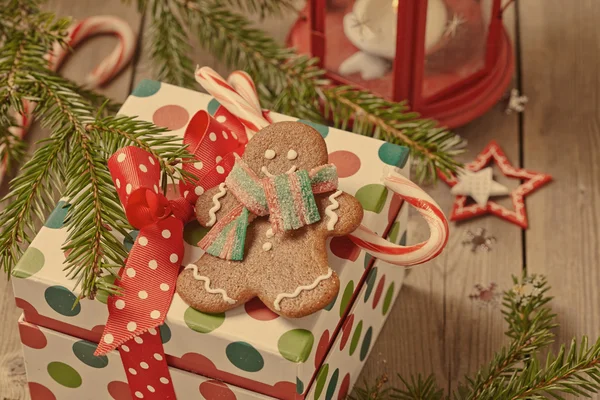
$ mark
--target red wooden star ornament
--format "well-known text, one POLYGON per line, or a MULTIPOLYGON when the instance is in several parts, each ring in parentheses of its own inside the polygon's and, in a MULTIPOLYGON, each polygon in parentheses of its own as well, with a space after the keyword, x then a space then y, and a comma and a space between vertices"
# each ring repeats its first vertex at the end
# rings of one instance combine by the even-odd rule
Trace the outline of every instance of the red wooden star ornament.
MULTIPOLYGON (((454 202, 450 218, 453 221, 459 221, 490 213, 526 229, 528 225, 524 197, 553 179, 549 175, 514 167, 508 160, 501 148, 495 141, 491 141, 478 156, 475 160, 465 165, 466 170, 474 172, 483 170, 493 159, 505 176, 520 179, 521 184, 509 193, 515 210, 510 210, 491 200, 484 205, 475 203, 467 205, 468 196, 458 195, 454 202)), ((438 171, 438 176, 452 188, 460 182, 454 174, 448 177, 438 171)))

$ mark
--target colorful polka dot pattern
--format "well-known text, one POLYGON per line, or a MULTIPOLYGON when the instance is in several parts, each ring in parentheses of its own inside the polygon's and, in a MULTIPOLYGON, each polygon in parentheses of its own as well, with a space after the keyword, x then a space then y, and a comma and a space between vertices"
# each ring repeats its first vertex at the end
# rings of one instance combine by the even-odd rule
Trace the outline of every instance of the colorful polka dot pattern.
POLYGON ((319 371, 318 375, 317 376, 315 389, 314 394, 314 399, 317 400, 319 399, 324 388, 327 378, 329 369, 329 365, 328 364, 324 364, 319 371))
POLYGON ((171 337, 171 331, 167 324, 165 323, 163 323, 159 328, 159 332, 161 336, 162 343, 164 344, 170 341, 171 337))
POLYGON ((363 322, 361 319, 357 325, 353 335, 351 341, 349 349, 349 355, 353 355, 359 343, 360 338, 362 331, 363 322))
POLYGON ((214 380, 209 380, 211 381, 206 381, 200 384, 199 389, 200 394, 206 399, 225 400, 236 400, 235 393, 224 383, 220 381, 214 380))
POLYGON ((318 368, 325 357, 329 344, 330 339, 329 330, 325 330, 322 334, 316 349, 315 358, 314 362, 315 368, 318 368))
POLYGON ((24 253, 17 264, 12 274, 13 277, 23 279, 28 278, 34 275, 42 269, 45 263, 45 259, 44 255, 41 251, 34 247, 30 246, 24 253))
MULTIPOLYGON (((103 290, 98 290, 95 299, 100 302, 104 304, 107 304, 107 299, 108 301, 109 294, 107 291, 103 290)), ((107 275, 101 278, 100 279, 100 280, 108 284, 112 284, 116 281, 116 277, 112 275, 107 275)))
POLYGON ((105 356, 95 356, 94 353, 96 349, 97 344, 83 340, 74 343, 72 347, 73 352, 78 359, 83 363, 91 367, 96 368, 105 368, 108 364, 108 358, 105 356))
POLYGON ((354 319, 354 314, 350 314, 344 323, 341 334, 340 344, 339 348, 341 352, 345 347, 350 337, 350 335, 352 331, 354 319))
POLYGON ((80 374, 72 367, 65 363, 56 361, 48 364, 47 369, 48 373, 53 380, 59 384, 68 388, 76 388, 82 385, 82 379, 80 374))
POLYGON ((304 391, 304 384, 297 376, 296 381, 296 393, 298 394, 302 394, 304 391))
POLYGON ((161 87, 161 83, 158 81, 143 79, 134 89, 131 94, 133 96, 142 98, 145 97, 149 97, 155 94, 159 91, 161 87))
POLYGON ((366 303, 368 300, 374 288, 376 279, 377 279, 377 267, 373 267, 369 273, 366 282, 366 289, 364 295, 364 302, 366 303))
POLYGON ((244 304, 245 312, 251 317, 256 320, 263 321, 270 321, 278 318, 279 315, 270 310, 259 298, 255 298, 244 304))
POLYGON ((340 318, 343 317, 343 316, 349 305, 351 299, 354 292, 354 283, 351 279, 351 281, 349 281, 345 288, 343 293, 342 298, 340 305, 339 314, 340 318))
POLYGON ((63 286, 50 286, 45 291, 44 296, 47 303, 54 311, 63 316, 72 317, 78 315, 81 311, 81 303, 77 301, 77 297, 73 293, 63 286))
POLYGON ((22 343, 26 346, 37 350, 45 348, 47 344, 47 339, 43 332, 40 329, 40 328, 34 325, 25 323, 19 323, 19 332, 22 343))
POLYGON ((373 308, 374 310, 377 306, 381 297, 385 283, 385 275, 383 275, 380 280, 375 291, 375 293, 373 299, 373 308))
POLYGON ((164 127, 170 130, 176 130, 184 127, 188 123, 190 116, 186 109, 180 106, 176 105, 166 105, 157 109, 154 113, 152 117, 153 123, 158 126, 164 127))
POLYGON ((372 327, 369 327, 365 333, 361 347, 360 352, 360 361, 364 361, 368 353, 370 347, 372 336, 372 327))
POLYGON ((277 346, 280 353, 284 358, 292 362, 299 363, 305 362, 311 353, 314 342, 314 336, 309 330, 303 329, 294 329, 285 333, 279 338, 277 346))
POLYGON ((398 234, 399 234, 400 225, 398 221, 397 221, 395 222, 394 222, 388 234, 388 240, 392 242, 393 243, 397 243, 398 234))
POLYGON ((107 386, 107 390, 109 394, 113 400, 131 400, 131 396, 129 386, 127 383, 119 381, 111 381, 107 386))
POLYGON ((226 348, 226 355, 229 361, 236 367, 247 372, 258 372, 264 367, 264 360, 259 351, 254 348, 253 346, 245 342, 239 341, 229 344, 226 348))
POLYGON ((205 334, 209 333, 213 331, 222 325, 225 319, 225 313, 213 314, 209 314, 201 312, 196 310, 189 306, 184 313, 184 321, 189 328, 197 332, 205 334))
POLYGON ((123 242, 125 249, 129 252, 133 246, 133 245, 139 234, 139 230, 134 230, 129 232, 130 237, 125 237, 123 241, 123 242))
POLYGON ((31 400, 57 400, 55 395, 53 394, 51 390, 44 386, 38 383, 34 382, 28 382, 30 396, 31 400))
POLYGON ((382 144, 378 151, 378 155, 381 161, 389 165, 398 167, 402 168, 406 164, 409 155, 409 151, 407 147, 402 146, 386 142, 382 144))
POLYGON ((355 195, 356 199, 360 202, 364 210, 379 213, 383 210, 387 197, 388 193, 388 189, 384 185, 380 184, 369 184, 362 187, 357 191, 355 195))
POLYGON ((60 200, 55 208, 49 216, 44 225, 46 227, 52 229, 59 229, 63 227, 64 223, 70 204, 66 203, 67 202, 60 200))
POLYGON ((339 258, 352 261, 356 261, 361 253, 361 249, 355 244, 346 236, 341 236, 332 238, 330 242, 330 249, 333 254, 339 258))
POLYGON ((329 154, 329 162, 335 165, 337 169, 338 177, 341 178, 347 178, 352 176, 358 172, 361 167, 361 162, 359 157, 355 154, 349 151, 342 150, 340 151, 336 151, 329 154))
POLYGON ((336 369, 333 373, 329 381, 326 392, 325 396, 325 400, 330 400, 332 399, 336 389, 339 375, 339 369, 336 369))
POLYGON ((319 132, 323 138, 327 137, 329 133, 329 127, 324 125, 312 122, 312 121, 301 119, 297 121, 300 122, 306 125, 310 126, 319 132))

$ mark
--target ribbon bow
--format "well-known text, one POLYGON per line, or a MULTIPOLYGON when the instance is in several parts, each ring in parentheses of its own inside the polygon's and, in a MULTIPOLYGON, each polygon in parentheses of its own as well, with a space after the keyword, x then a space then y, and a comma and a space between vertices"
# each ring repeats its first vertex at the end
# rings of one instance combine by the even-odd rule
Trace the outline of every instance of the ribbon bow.
POLYGON ((274 233, 300 228, 306 225, 318 222, 321 218, 315 201, 314 194, 325 193, 336 189, 338 184, 336 168, 332 163, 315 168, 310 171, 302 170, 261 179, 236 155, 236 162, 225 182, 229 191, 234 195, 241 204, 234 208, 213 226, 210 232, 200 241, 199 246, 208 253, 219 258, 242 261, 244 252, 246 233, 249 222, 250 213, 259 216, 270 215, 270 221, 274 233))

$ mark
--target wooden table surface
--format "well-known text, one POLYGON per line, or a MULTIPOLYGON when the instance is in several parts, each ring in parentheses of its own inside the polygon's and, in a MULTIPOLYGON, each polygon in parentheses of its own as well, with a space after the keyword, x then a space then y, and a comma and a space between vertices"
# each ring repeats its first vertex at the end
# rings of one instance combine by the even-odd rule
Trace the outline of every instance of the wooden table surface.
MULTIPOLYGON (((511 276, 522 271, 545 274, 552 286, 553 308, 558 314, 557 344, 585 334, 595 338, 600 336, 600 236, 598 229, 600 222, 600 131, 600 32, 596 25, 600 15, 600 3, 596 0, 523 0, 507 14, 506 25, 515 42, 517 69, 513 85, 531 98, 524 114, 504 115, 504 105, 499 104, 482 117, 456 131, 468 140, 470 146, 462 161, 469 161, 492 139, 498 141, 513 164, 553 175, 555 181, 529 196, 526 201, 530 226, 526 231, 495 217, 487 216, 459 224, 451 223, 451 234, 447 250, 434 261, 411 270, 399 297, 363 371, 362 379, 372 380, 385 372, 393 383, 399 383, 396 373, 434 373, 440 386, 446 389, 454 389, 465 374, 472 373, 506 342, 503 333, 506 327, 498 306, 470 299, 477 285, 496 284, 498 293, 511 286, 511 276), (473 253, 462 244, 467 232, 483 228, 498 240, 490 253, 473 253)), ((20 312, 15 306, 10 285, 0 278, 0 400, 28 399, 25 372, 16 322, 20 312)), ((136 32, 143 32, 148 25, 134 9, 118 0, 52 0, 47 9, 79 18, 91 15, 112 14, 126 19, 136 32)), ((97 38, 80 48, 61 71, 65 76, 81 82, 86 73, 116 44, 112 38, 97 38)), ((143 50, 127 70, 102 91, 116 100, 123 101, 134 85, 142 79, 151 77, 151 68, 143 50)), ((291 15, 261 24, 281 41, 295 18, 291 15)), ((427 189, 448 213, 453 199, 445 184, 427 189)), ((425 224, 413 213, 410 224, 412 243, 427 236, 425 224)), ((208 53, 197 51, 193 61, 226 72, 208 53)), ((44 136, 43 130, 36 128, 31 136, 31 142, 44 136)), ((498 177, 499 181, 512 188, 518 183, 498 177)))

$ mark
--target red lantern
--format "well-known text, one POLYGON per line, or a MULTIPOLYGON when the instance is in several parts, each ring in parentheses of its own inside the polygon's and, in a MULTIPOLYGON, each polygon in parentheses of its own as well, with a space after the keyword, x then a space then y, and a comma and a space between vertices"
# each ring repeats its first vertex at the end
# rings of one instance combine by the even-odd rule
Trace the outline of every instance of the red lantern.
POLYGON ((502 0, 310 0, 290 33, 288 43, 299 51, 319 58, 322 67, 333 82, 365 89, 393 101, 408 100, 411 108, 424 116, 437 119, 444 126, 455 127, 464 124, 483 114, 503 96, 510 82, 514 68, 513 49, 502 22, 502 0))

